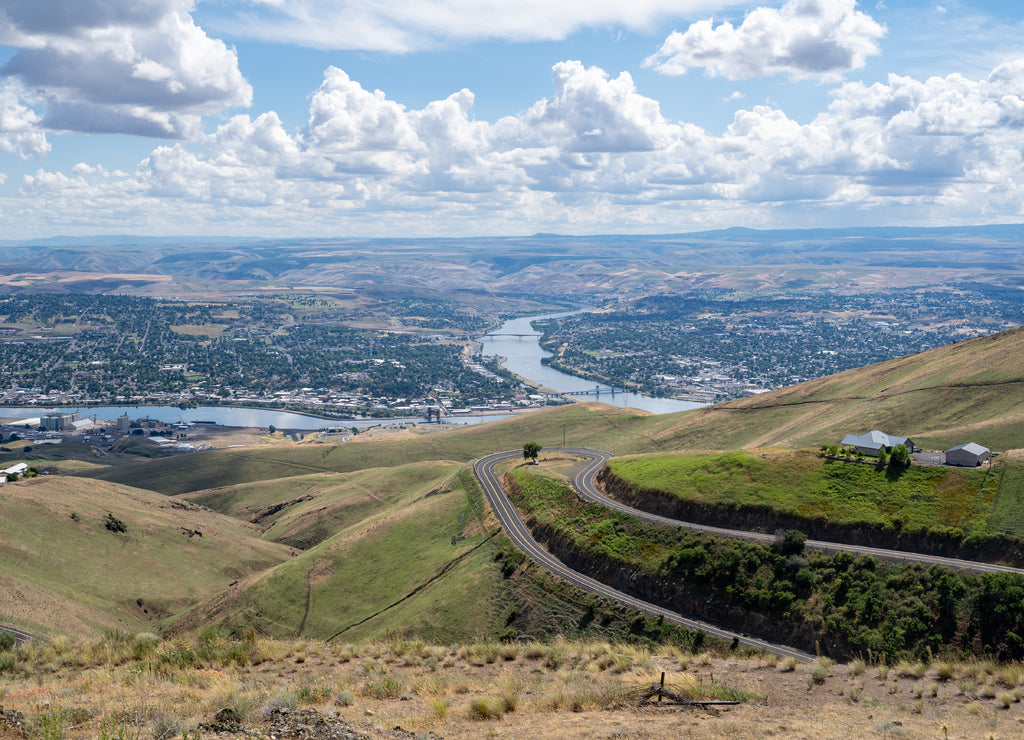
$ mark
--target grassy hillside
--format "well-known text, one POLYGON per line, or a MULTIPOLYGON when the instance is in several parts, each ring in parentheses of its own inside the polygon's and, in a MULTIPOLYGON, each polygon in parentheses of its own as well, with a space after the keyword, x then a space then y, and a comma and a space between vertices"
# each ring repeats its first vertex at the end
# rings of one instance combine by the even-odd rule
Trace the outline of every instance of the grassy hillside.
POLYGON ((532 467, 520 465, 506 474, 507 485, 528 526, 555 556, 625 591, 714 624, 834 657, 886 655, 890 658, 925 660, 944 653, 986 655, 1002 659, 1024 659, 1024 616, 1019 607, 1024 594, 1024 579, 1012 574, 972 574, 936 566, 906 565, 846 554, 803 552, 803 541, 786 541, 770 547, 741 540, 714 537, 683 528, 650 525, 639 519, 583 501, 564 483, 533 473, 532 467))
POLYGON ((369 526, 380 516, 406 506, 427 495, 449 491, 448 480, 462 465, 442 461, 407 464, 389 468, 376 468, 350 473, 320 473, 246 483, 183 495, 187 499, 227 515, 257 524, 262 529, 264 538, 306 549, 352 526, 369 526))
MULTIPOLYGON (((317 639, 381 639, 390 631, 424 636, 443 641, 466 639, 475 635, 493 638, 505 625, 513 602, 495 557, 498 547, 484 522, 483 501, 467 469, 454 476, 442 466, 406 466, 405 474, 430 470, 450 475, 441 485, 429 477, 423 484, 394 489, 370 516, 345 524, 338 518, 336 533, 292 559, 195 608, 178 625, 184 629, 212 623, 239 630, 254 626, 261 633, 277 636, 305 635, 317 639), (423 488, 432 485, 433 495, 427 495, 423 488)), ((359 499, 350 488, 375 473, 371 470, 365 475, 342 476, 341 489, 348 488, 348 499, 359 499)), ((345 499, 344 489, 334 495, 345 499)))
MULTIPOLYGON (((402 440, 360 441, 340 444, 315 441, 219 450, 105 467, 102 457, 90 456, 84 490, 125 491, 112 483, 124 483, 177 497, 172 501, 136 492, 151 507, 192 501, 246 523, 257 521, 269 555, 224 568, 235 556, 200 559, 196 548, 207 546, 205 532, 201 543, 178 532, 167 541, 162 562, 149 566, 141 553, 128 584, 76 590, 65 583, 35 585, 36 593, 64 599, 70 613, 79 604, 77 633, 132 620, 121 612, 160 583, 171 584, 157 610, 162 617, 193 605, 178 627, 197 627, 211 622, 234 628, 255 627, 271 635, 371 639, 397 629, 445 640, 477 635, 493 637, 513 625, 528 629, 532 618, 569 626, 577 595, 555 596, 550 583, 523 575, 506 542, 480 515, 484 508, 464 463, 495 450, 520 448, 527 440, 554 447, 565 443, 605 449, 619 455, 749 449, 767 446, 798 448, 836 442, 848 432, 879 428, 913 437, 920 444, 938 449, 971 439, 1003 452, 1024 446, 1024 331, 1019 330, 966 342, 742 400, 678 414, 656 415, 590 403, 547 409, 480 426, 423 432, 402 440), (168 570, 201 559, 192 581, 168 570), (302 551, 282 562, 281 543, 302 551)), ((835 480, 814 458, 793 468, 737 466, 725 475, 725 456, 714 464, 723 470, 697 471, 715 489, 752 497, 758 485, 798 510, 810 507, 834 517, 918 518, 964 528, 1020 534, 1020 472, 1016 467, 996 484, 968 473, 947 473, 939 483, 916 471, 896 484, 874 480, 835 480)), ((31 537, 18 532, 0 546, 0 554, 23 570, 32 558, 31 537)), ((51 561, 34 573, 4 568, 0 581, 7 594, 60 568, 51 561)), ((115 510, 112 503, 96 499, 86 517, 84 502, 78 515, 93 523, 109 509, 136 530, 129 518, 135 500, 115 510)), ((105 550, 84 561, 99 569, 115 555, 105 550)), ((251 538, 250 524, 233 523, 251 538)))
POLYGON ((107 483, 60 476, 46 476, 0 486, 0 521, 4 530, 0 542, 0 622, 37 630, 95 636, 110 628, 137 630, 157 628, 160 621, 220 591, 233 581, 287 560, 289 548, 260 539, 255 528, 225 516, 148 492, 107 483))
POLYGON ((766 656, 744 657, 731 652, 687 651, 670 644, 650 647, 601 640, 447 645, 401 639, 364 644, 311 641, 229 640, 205 633, 193 639, 156 640, 118 634, 99 642, 58 641, 0 653, 4 712, 0 713, 0 738, 102 738, 353 738, 383 740, 414 737, 477 740, 482 737, 529 738, 686 738, 690 740, 762 740, 769 737, 911 739, 1017 737, 1024 718, 1024 665, 998 665, 992 661, 909 663, 880 667, 858 659, 842 666, 824 658, 806 665, 766 656), (739 703, 702 709, 665 703, 641 706, 662 677, 669 692, 693 700, 725 700, 739 703))
POLYGON ((910 529, 953 528, 968 534, 993 533, 1013 533, 1000 528, 1008 522, 991 520, 994 507, 1009 508, 998 499, 1005 497, 1016 499, 1015 491, 1021 470, 1019 466, 972 469, 914 466, 902 471, 849 462, 827 460, 808 452, 765 451, 758 453, 682 454, 627 457, 610 460, 609 471, 626 483, 704 505, 733 508, 768 507, 781 513, 810 517, 823 517, 839 523, 895 524, 910 529), (1009 484, 1002 485, 1005 475, 1009 475, 1009 484))

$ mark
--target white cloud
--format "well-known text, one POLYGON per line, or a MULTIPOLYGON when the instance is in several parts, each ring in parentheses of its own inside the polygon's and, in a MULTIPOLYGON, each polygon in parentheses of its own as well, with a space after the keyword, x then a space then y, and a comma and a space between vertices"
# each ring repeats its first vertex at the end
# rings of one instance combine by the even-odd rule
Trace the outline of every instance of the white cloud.
POLYGON ((22 104, 23 89, 8 83, 0 86, 0 149, 17 154, 22 158, 41 157, 50 151, 50 145, 40 126, 41 117, 33 109, 22 104))
POLYGON ((368 91, 340 69, 330 68, 311 98, 308 124, 300 131, 288 133, 275 113, 236 116, 194 143, 158 147, 130 174, 81 165, 66 174, 40 171, 26 178, 21 188, 32 213, 19 213, 19 223, 89 223, 117 224, 119 217, 170 233, 196 230, 250 233, 490 233, 554 230, 590 231, 673 230, 735 225, 836 225, 842 215, 870 211, 877 222, 1015 220, 1024 217, 1024 60, 1003 63, 982 80, 953 75, 922 80, 893 75, 883 84, 848 83, 834 89, 831 105, 803 124, 776 107, 759 106, 738 110, 724 132, 717 136, 691 123, 666 121, 657 102, 638 93, 628 73, 615 76, 573 60, 554 65, 552 94, 517 115, 489 122, 472 117, 473 94, 465 89, 418 109, 408 109, 379 91, 368 91))
POLYGON ((885 28, 869 16, 855 9, 856 0, 788 0, 780 9, 760 7, 748 13, 738 28, 727 22, 714 27, 712 19, 695 22, 684 32, 673 32, 658 51, 643 64, 665 74, 683 75, 691 68, 704 68, 710 75, 738 79, 768 76, 783 73, 796 77, 815 77, 832 81, 847 72, 864 66, 866 57, 880 53, 876 42, 885 34, 885 28))
POLYGON ((42 126, 52 130, 134 134, 185 139, 198 135, 201 115, 251 103, 252 89, 240 73, 235 52, 197 27, 190 15, 192 0, 83 0, 70 3, 60 0, 0 0, 0 42, 18 50, 0 69, 0 73, 40 92, 47 111, 42 126))
POLYGON ((516 0, 391 0, 385 3, 357 0, 243 0, 231 5, 209 10, 212 27, 266 40, 329 49, 352 49, 403 52, 433 48, 449 43, 492 39, 512 41, 560 40, 581 29, 589 27, 624 27, 630 29, 649 29, 656 20, 742 4, 740 0, 634 0, 626 4, 618 0, 516 0))

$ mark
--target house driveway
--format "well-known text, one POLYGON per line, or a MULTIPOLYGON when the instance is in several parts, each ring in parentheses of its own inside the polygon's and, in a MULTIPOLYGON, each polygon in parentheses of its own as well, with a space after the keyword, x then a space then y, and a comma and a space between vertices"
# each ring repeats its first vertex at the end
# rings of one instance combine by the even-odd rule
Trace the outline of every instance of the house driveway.
POLYGON ((945 464, 945 452, 936 452, 924 451, 910 454, 912 459, 919 464, 927 466, 940 466, 945 464))

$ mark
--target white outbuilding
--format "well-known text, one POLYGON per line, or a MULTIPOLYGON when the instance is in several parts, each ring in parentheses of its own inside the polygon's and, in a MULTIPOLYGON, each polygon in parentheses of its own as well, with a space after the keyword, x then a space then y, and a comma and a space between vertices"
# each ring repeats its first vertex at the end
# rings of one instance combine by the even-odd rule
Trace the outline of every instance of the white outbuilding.
POLYGON ((28 471, 29 467, 26 463, 17 463, 5 469, 0 470, 0 484, 6 483, 8 475, 13 475, 22 476, 28 471))
POLYGON ((991 453, 989 449, 973 442, 958 445, 946 451, 945 456, 947 465, 952 465, 968 467, 976 467, 991 460, 991 453))

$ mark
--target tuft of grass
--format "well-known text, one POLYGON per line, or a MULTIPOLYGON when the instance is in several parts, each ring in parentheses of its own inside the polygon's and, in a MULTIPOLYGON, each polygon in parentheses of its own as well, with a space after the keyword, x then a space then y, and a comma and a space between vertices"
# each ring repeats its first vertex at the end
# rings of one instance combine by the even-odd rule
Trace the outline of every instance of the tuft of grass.
POLYGON ((364 683, 361 689, 361 693, 365 696, 377 699, 397 699, 403 694, 403 685, 395 678, 386 674, 382 674, 374 677, 364 683))
POLYGON ((258 714, 261 719, 267 719, 275 710, 280 709, 294 710, 298 703, 296 692, 292 691, 283 690, 275 693, 260 709, 258 714))
POLYGON ((482 720, 499 719, 504 715, 506 710, 504 702, 500 697, 491 696, 475 697, 470 703, 469 709, 471 718, 482 720))
POLYGON ((919 662, 914 664, 904 663, 899 664, 896 669, 897 675, 902 678, 909 678, 920 679, 924 677, 928 670, 928 666, 922 662, 919 662))
POLYGON ((431 715, 435 720, 443 722, 447 720, 449 711, 449 707, 448 700, 443 697, 436 697, 430 701, 430 705, 431 715))

